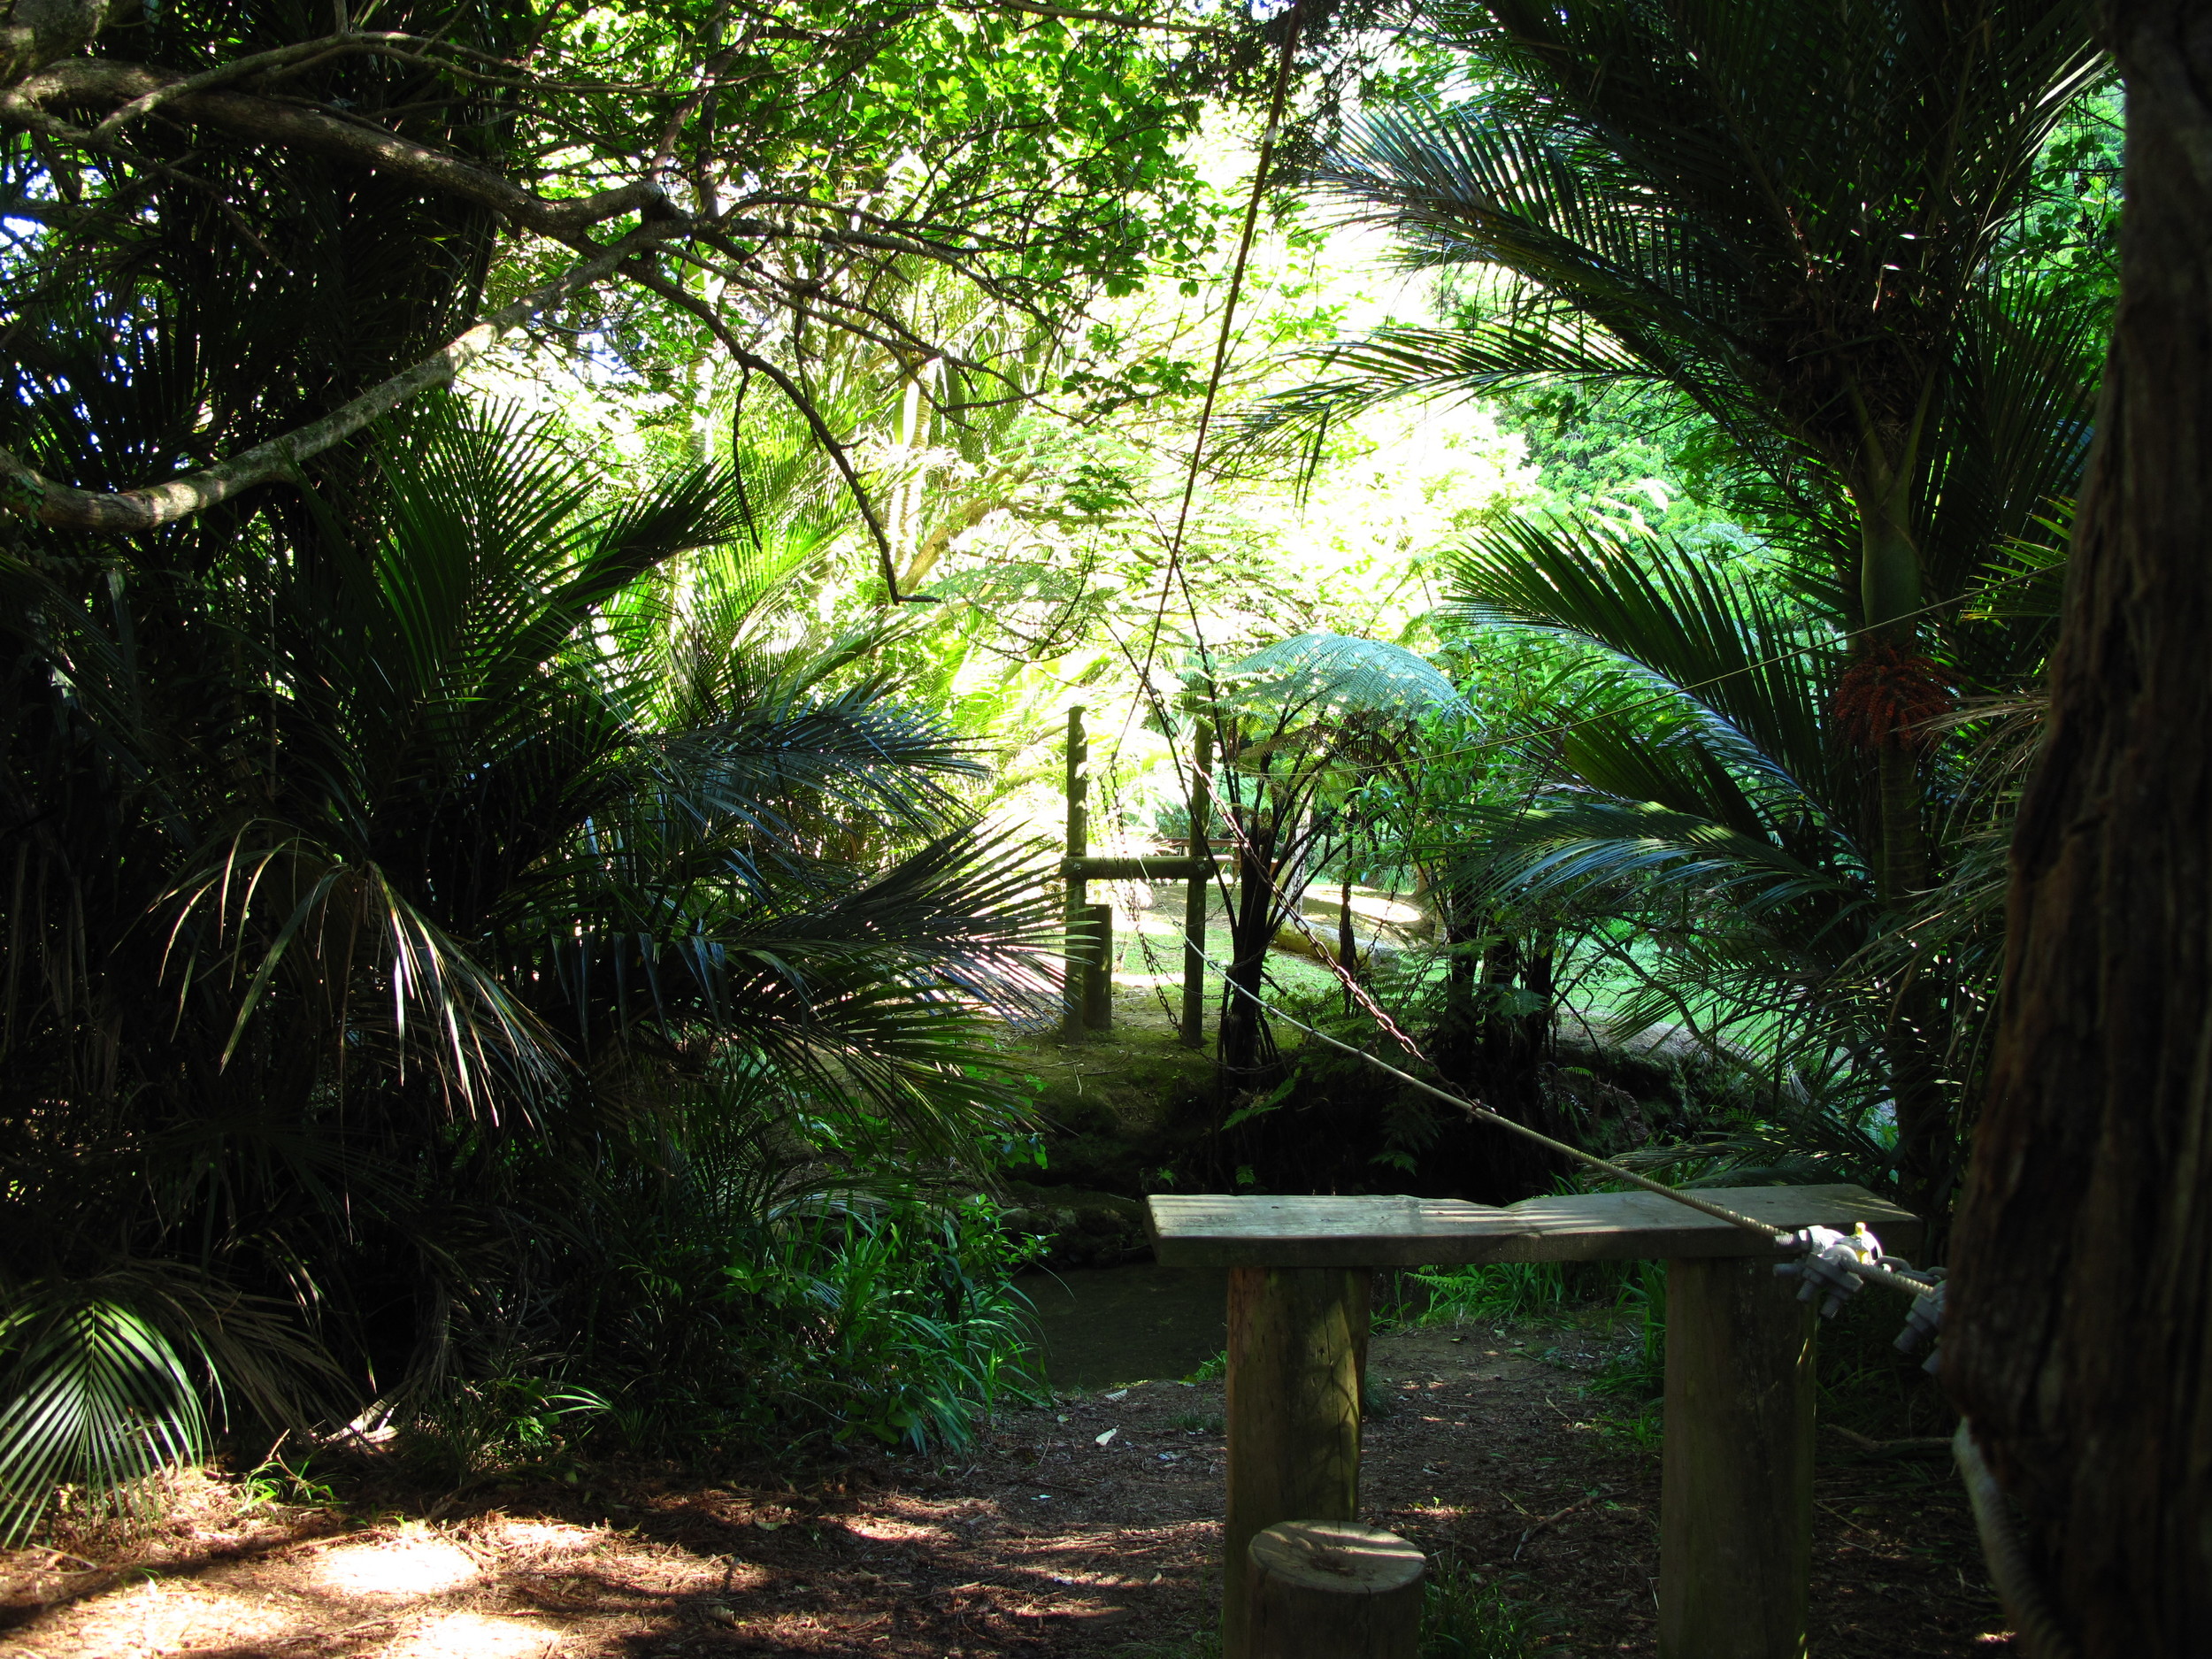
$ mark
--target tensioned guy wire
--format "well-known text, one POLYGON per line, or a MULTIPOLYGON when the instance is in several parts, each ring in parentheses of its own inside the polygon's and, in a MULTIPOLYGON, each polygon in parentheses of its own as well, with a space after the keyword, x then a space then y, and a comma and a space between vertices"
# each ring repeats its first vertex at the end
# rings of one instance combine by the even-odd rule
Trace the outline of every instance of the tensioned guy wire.
MULTIPOLYGON (((1206 443, 1234 334, 1234 322, 1268 177, 1273 161, 1302 19, 1302 3, 1288 13, 1252 187, 1247 202, 1211 366, 1183 483, 1158 603, 1138 671, 1138 698, 1153 702, 1164 724, 1167 710, 1151 680, 1168 603, 1179 588, 1199 623, 1183 560, 1184 544, 1206 443)), ((1553 1138, 1480 1104, 1439 1087, 1274 1008, 1233 979, 1192 940, 1191 946, 1232 989, 1318 1041, 1364 1061, 1413 1087, 1609 1175, 1782 1244, 1791 1241, 1793 1233, 1661 1183, 1553 1138)), ((1424 758, 1435 759, 1523 744, 1668 704, 1690 693, 1835 646, 1833 640, 1816 640, 1701 680, 1669 687, 1640 703, 1547 727, 1434 751, 1424 758)), ((1427 1062, 1417 1044, 1325 949, 1317 954, 1367 1014, 1415 1060, 1427 1062)), ((1947 610, 1986 592, 2044 573, 2025 570, 1970 594, 1932 603, 1892 623, 1947 610)), ((1918 1294, 1927 1285, 1866 1263, 1858 1276, 1918 1294)), ((1224 817, 1242 853, 1252 849, 1233 810, 1224 817)), ((1294 907, 1285 913, 1310 941, 1311 930, 1294 907)), ((1844 630, 1844 642, 1869 630, 1844 630)))
POLYGON ((1233 322, 1256 229, 1256 221, 1276 150, 1303 15, 1302 0, 1289 11, 1254 176, 1226 295, 1212 365, 1197 422, 1174 529, 1171 537, 1159 608, 1150 630, 1139 681, 1148 685, 1171 593, 1182 580, 1181 561, 1185 537, 1204 449, 1233 336, 1233 322))
MULTIPOLYGON (((1325 1045, 1360 1060, 1423 1093, 1456 1107, 1475 1120, 1498 1126, 1599 1171, 1766 1239, 1778 1248, 1803 1248, 1803 1233, 1763 1222, 1679 1188, 1673 1187, 1543 1133, 1486 1106, 1422 1079, 1269 1004, 1254 993, 1227 979, 1225 971, 1202 950, 1200 958, 1223 976, 1230 989, 1266 1009, 1271 1017, 1280 1019, 1325 1045)), ((1856 1278, 1918 1297, 1929 1294, 1934 1283, 1875 1262, 1848 1262, 1839 1264, 1856 1278)), ((1341 967, 1331 962, 1327 964, 1342 975, 1341 967)))

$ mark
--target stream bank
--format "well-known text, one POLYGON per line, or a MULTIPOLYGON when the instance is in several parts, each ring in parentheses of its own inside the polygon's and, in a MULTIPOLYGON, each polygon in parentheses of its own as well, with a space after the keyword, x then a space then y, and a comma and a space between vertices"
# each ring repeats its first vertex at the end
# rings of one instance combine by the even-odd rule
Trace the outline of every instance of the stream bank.
POLYGON ((1163 1267, 1147 1261, 1114 1267, 1024 1275, 1018 1286, 1032 1302, 1047 1379, 1056 1390, 1101 1390, 1149 1380, 1186 1379, 1225 1348, 1226 1270, 1163 1267))

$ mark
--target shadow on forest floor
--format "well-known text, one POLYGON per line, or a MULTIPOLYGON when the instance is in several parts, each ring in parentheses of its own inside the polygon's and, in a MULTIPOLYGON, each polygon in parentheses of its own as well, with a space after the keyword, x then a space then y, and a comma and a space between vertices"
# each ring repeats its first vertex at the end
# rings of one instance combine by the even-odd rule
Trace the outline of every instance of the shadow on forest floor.
MULTIPOLYGON (((237 1484, 196 1477, 180 1483, 165 1521, 125 1542, 0 1555, 7 1609, 0 1659, 181 1654, 328 1659, 749 1654, 944 1656, 1005 1654, 1195 1654, 1214 1612, 1223 1471, 1221 1385, 1136 1380, 1003 1415, 967 1453, 943 1458, 865 1458, 787 1479, 763 1472, 598 1471, 590 1487, 511 1486, 442 1505, 362 1482, 342 1506, 245 1510, 237 1484)), ((1522 1617, 1532 1656, 1653 1654, 1658 1461, 1581 1386, 1626 1339, 1595 1316, 1543 1325, 1437 1327, 1384 1333, 1374 1341, 1363 1486, 1370 1517, 1504 1594, 1522 1617)), ((1813 1651, 1866 1659, 1963 1659, 2007 1652, 1955 1478, 1932 1460, 1866 1461, 1825 1434, 1817 1493, 1813 1651)))

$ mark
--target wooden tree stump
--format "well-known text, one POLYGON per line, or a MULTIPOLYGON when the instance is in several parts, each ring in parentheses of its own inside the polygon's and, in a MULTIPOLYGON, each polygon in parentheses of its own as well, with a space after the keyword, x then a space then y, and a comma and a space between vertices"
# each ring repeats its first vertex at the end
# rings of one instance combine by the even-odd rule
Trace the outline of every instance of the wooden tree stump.
POLYGON ((1228 1316, 1227 1433, 1228 1493, 1225 1530, 1223 1641, 1225 1659, 1248 1659, 1245 1564, 1253 1536, 1279 1523, 1300 1518, 1349 1522, 1356 1515, 1362 1380, 1366 1359, 1371 1273, 1366 1269, 1236 1269, 1230 1273, 1228 1316))
POLYGON ((1277 1524, 1255 1534, 1248 1548, 1246 1579, 1249 1619, 1247 1650, 1251 1659, 1415 1659, 1418 1650, 1425 1559, 1415 1546, 1382 1529, 1351 1521, 1294 1521, 1277 1524))
POLYGON ((1807 1643, 1814 1443, 1814 1308, 1795 1300, 1793 1284, 1776 1279, 1770 1259, 1671 1261, 1668 1266, 1659 1640, 1661 1659, 1802 1659, 1807 1643))

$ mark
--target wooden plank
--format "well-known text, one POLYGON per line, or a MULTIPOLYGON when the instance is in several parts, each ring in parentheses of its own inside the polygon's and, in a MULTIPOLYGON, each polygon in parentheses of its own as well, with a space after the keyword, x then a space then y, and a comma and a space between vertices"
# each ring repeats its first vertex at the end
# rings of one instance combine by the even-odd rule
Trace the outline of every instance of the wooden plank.
MULTIPOLYGON (((1650 1193, 1626 1192, 1537 1198, 1503 1208, 1402 1195, 1281 1197, 1159 1194, 1148 1200, 1148 1218, 1157 1261, 1165 1265, 1232 1267, 1415 1266, 1555 1260, 1693 1259, 1773 1255, 1773 1247, 1760 1237, 1650 1193)), ((1893 1254, 1912 1256, 1924 1236, 1920 1219, 1853 1184, 1699 1190, 1699 1196, 1778 1227, 1824 1226, 1844 1231, 1863 1220, 1893 1254)))

